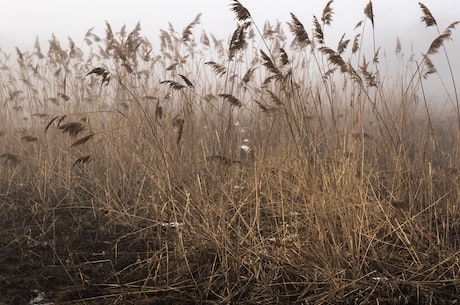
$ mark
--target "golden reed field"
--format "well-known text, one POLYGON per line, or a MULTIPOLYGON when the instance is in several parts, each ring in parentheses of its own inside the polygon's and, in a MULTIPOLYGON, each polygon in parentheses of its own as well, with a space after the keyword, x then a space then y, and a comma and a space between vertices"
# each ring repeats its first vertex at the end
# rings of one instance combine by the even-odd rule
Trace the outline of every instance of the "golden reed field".
POLYGON ((285 28, 281 23, 259 25, 242 2, 228 1, 238 24, 227 42, 205 31, 194 33, 199 15, 182 31, 161 30, 160 46, 152 46, 139 27, 114 31, 108 22, 103 38, 89 29, 80 48, 70 39, 63 43, 52 37, 45 53, 37 42, 32 50, 19 50, 9 58, 1 54, 0 191, 0 304, 458 304, 460 297, 460 103, 451 58, 458 56, 445 50, 459 21, 441 27, 428 8, 420 2, 420 20, 430 33, 435 33, 424 54, 404 55, 399 42, 394 46, 375 46, 373 1, 368 3, 354 31, 330 45, 326 36, 335 18, 333 0, 329 1, 322 12, 307 22, 292 15, 285 28), (441 58, 451 72, 438 92, 448 100, 441 108, 427 98, 426 82, 440 75, 432 57, 441 58), (393 82, 387 80, 383 49, 392 50, 399 61, 400 70, 393 82))

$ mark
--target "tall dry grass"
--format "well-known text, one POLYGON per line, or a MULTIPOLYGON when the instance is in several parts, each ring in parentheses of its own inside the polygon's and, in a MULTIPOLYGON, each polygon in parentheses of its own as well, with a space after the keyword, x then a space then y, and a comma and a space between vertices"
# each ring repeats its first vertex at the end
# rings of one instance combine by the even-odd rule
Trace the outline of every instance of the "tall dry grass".
MULTIPOLYGON (((458 187, 460 115, 456 84, 452 75, 452 109, 431 108, 424 92, 425 79, 438 72, 430 57, 442 50, 448 63, 450 55, 443 49, 457 23, 450 24, 415 62, 409 62, 398 83, 384 83, 384 66, 374 37, 365 37, 365 28, 374 28, 372 1, 366 6, 353 36, 343 36, 335 48, 330 46, 327 31, 334 18, 333 1, 328 2, 320 17, 314 17, 311 30, 292 13, 288 24, 289 38, 281 25, 267 22, 261 30, 254 17, 239 1, 233 0, 230 9, 236 14, 237 26, 227 45, 206 31, 196 36, 193 31, 200 21, 199 15, 181 32, 162 29, 158 54, 137 25, 130 33, 124 27, 116 34, 107 22, 104 39, 89 30, 84 38, 86 53, 71 40, 66 49, 53 37, 45 55, 37 42, 33 51, 17 51, 18 69, 3 63, 1 93, 3 109, 0 188, 2 237, 0 280, 2 292, 15 302, 28 302, 36 289, 45 291, 49 299, 57 303, 110 304, 218 303, 259 304, 289 303, 312 304, 366 304, 457 303, 459 288, 458 241, 459 234, 458 187), (370 41, 373 47, 370 55, 362 46, 370 41)), ((420 3, 424 25, 438 28, 438 23, 427 7, 420 3)))

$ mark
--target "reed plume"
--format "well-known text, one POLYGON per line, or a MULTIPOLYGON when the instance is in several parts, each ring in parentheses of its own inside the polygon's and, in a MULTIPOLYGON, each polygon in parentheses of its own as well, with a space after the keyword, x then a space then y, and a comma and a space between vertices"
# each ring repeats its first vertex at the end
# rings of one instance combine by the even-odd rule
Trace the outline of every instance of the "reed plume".
POLYGON ((420 2, 419 1, 419 5, 422 10, 423 14, 423 15, 421 18, 421 20, 425 23, 426 27, 437 26, 437 24, 436 20, 429 9, 423 4, 420 2))
POLYGON ((289 27, 292 34, 293 34, 295 38, 294 42, 300 46, 305 47, 311 44, 311 42, 309 38, 309 36, 303 25, 296 16, 292 13, 290 13, 291 15, 291 22, 289 23, 289 27))
POLYGON ((324 24, 329 25, 330 25, 333 19, 332 18, 333 14, 333 10, 331 7, 333 0, 330 0, 326 5, 323 10, 321 19, 324 24))
POLYGON ((229 6, 231 6, 231 10, 236 14, 236 18, 238 21, 245 22, 252 17, 249 11, 237 0, 233 0, 233 3, 229 6))

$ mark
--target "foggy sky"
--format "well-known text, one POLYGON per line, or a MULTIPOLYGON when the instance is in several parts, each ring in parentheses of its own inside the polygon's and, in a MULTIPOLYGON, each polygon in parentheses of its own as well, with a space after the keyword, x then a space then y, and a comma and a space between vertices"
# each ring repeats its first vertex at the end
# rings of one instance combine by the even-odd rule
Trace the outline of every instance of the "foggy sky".
MULTIPOLYGON (((78 46, 83 45, 83 38, 88 29, 94 27, 93 33, 103 38, 105 34, 105 21, 109 21, 115 33, 125 24, 128 31, 132 30, 138 21, 141 25, 141 32, 154 46, 159 43, 160 29, 168 29, 170 21, 178 33, 194 19, 197 14, 202 13, 201 24, 193 30, 198 37, 202 30, 213 34, 219 39, 227 39, 235 29, 236 22, 234 13, 230 11, 231 0, 134 0, 130 1, 112 0, 81 0, 77 1, 63 0, 3 0, 0 16, 0 51, 16 55, 14 47, 19 47, 23 51, 32 50, 36 37, 40 40, 42 49, 46 52, 48 46, 47 42, 54 32, 64 49, 68 47, 67 37, 71 37, 78 46)), ((417 0, 374 0, 376 45, 383 48, 382 53, 394 53, 396 38, 400 39, 404 53, 419 55, 426 52, 431 42, 438 34, 435 28, 426 28, 420 21, 422 13, 417 0)), ((278 20, 284 24, 290 21, 290 12, 294 13, 310 33, 313 14, 320 18, 327 0, 241 0, 240 2, 248 9, 260 29, 267 20, 274 23, 278 20)), ((325 29, 326 42, 331 48, 335 48, 340 37, 345 33, 351 40, 355 34, 354 29, 357 22, 365 18, 363 10, 369 0, 335 0, 332 5, 334 11, 333 24, 325 29)), ((452 22, 460 19, 460 0, 426 0, 421 2, 427 6, 437 20, 441 32, 452 22)), ((445 43, 455 69, 457 83, 460 79, 460 60, 456 55, 460 53, 460 27, 453 31, 452 40, 445 43)), ((364 41, 372 40, 372 36, 367 36, 364 41)), ((440 68, 445 71, 445 67, 440 68)))
MULTIPOLYGON (((37 35, 42 42, 46 42, 53 32, 66 45, 68 35, 77 43, 82 42, 84 35, 89 28, 95 27, 94 32, 103 37, 105 28, 104 21, 108 20, 115 32, 125 23, 128 30, 133 28, 140 20, 143 34, 153 42, 158 38, 160 28, 167 29, 170 21, 179 33, 198 13, 202 13, 202 28, 220 38, 226 39, 233 31, 236 23, 233 12, 229 10, 230 0, 170 0, 166 1, 138 0, 130 1, 110 0, 82 0, 78 1, 48 0, 35 1, 27 0, 4 0, 0 17, 0 49, 11 53, 15 46, 23 49, 31 49, 37 35)), ((436 34, 426 30, 420 21, 421 11, 416 0, 373 0, 377 36, 379 40, 393 43, 398 35, 405 46, 424 44, 425 36, 428 42, 436 34)), ((284 23, 290 20, 291 11, 304 23, 305 28, 310 28, 313 14, 320 17, 327 0, 263 0, 241 0, 242 4, 248 8, 260 28, 266 20, 273 22, 278 20, 284 23)), ((356 23, 363 18, 363 10, 368 0, 336 0, 332 5, 334 12, 334 22, 328 31, 333 35, 338 36, 346 32, 351 36, 356 23)), ((456 0, 428 0, 422 1, 431 11, 439 23, 441 30, 451 22, 460 19, 460 2, 456 0)))

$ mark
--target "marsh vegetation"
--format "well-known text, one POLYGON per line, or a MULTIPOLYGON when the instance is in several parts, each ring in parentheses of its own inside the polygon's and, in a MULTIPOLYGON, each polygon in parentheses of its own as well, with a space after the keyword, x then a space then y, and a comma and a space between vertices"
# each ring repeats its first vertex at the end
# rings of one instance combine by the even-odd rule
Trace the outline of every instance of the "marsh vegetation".
POLYGON ((115 33, 107 22, 104 38, 88 30, 81 48, 70 39, 66 48, 53 37, 45 54, 37 42, 33 51, 17 50, 17 64, 10 63, 4 53, 1 69, 0 176, 0 292, 10 304, 26 304, 42 292, 55 304, 451 304, 458 302, 460 283, 459 247, 460 227, 460 107, 454 75, 444 81, 447 106, 433 103, 425 95, 425 81, 437 74, 432 56, 442 57, 452 70, 444 44, 449 43, 457 22, 441 27, 427 7, 420 3, 422 24, 438 32, 424 55, 404 55, 400 46, 375 46, 373 5, 370 0, 353 33, 347 33, 337 42, 328 42, 327 31, 333 25, 333 0, 309 23, 291 14, 286 33, 282 24, 266 22, 263 28, 241 2, 230 1, 230 9, 235 13, 237 26, 227 43, 206 32, 193 33, 201 17, 197 16, 183 31, 161 30, 160 47, 152 46, 138 25, 130 31, 124 27, 115 33), (392 82, 386 82, 382 49, 394 50, 402 68, 392 82))

